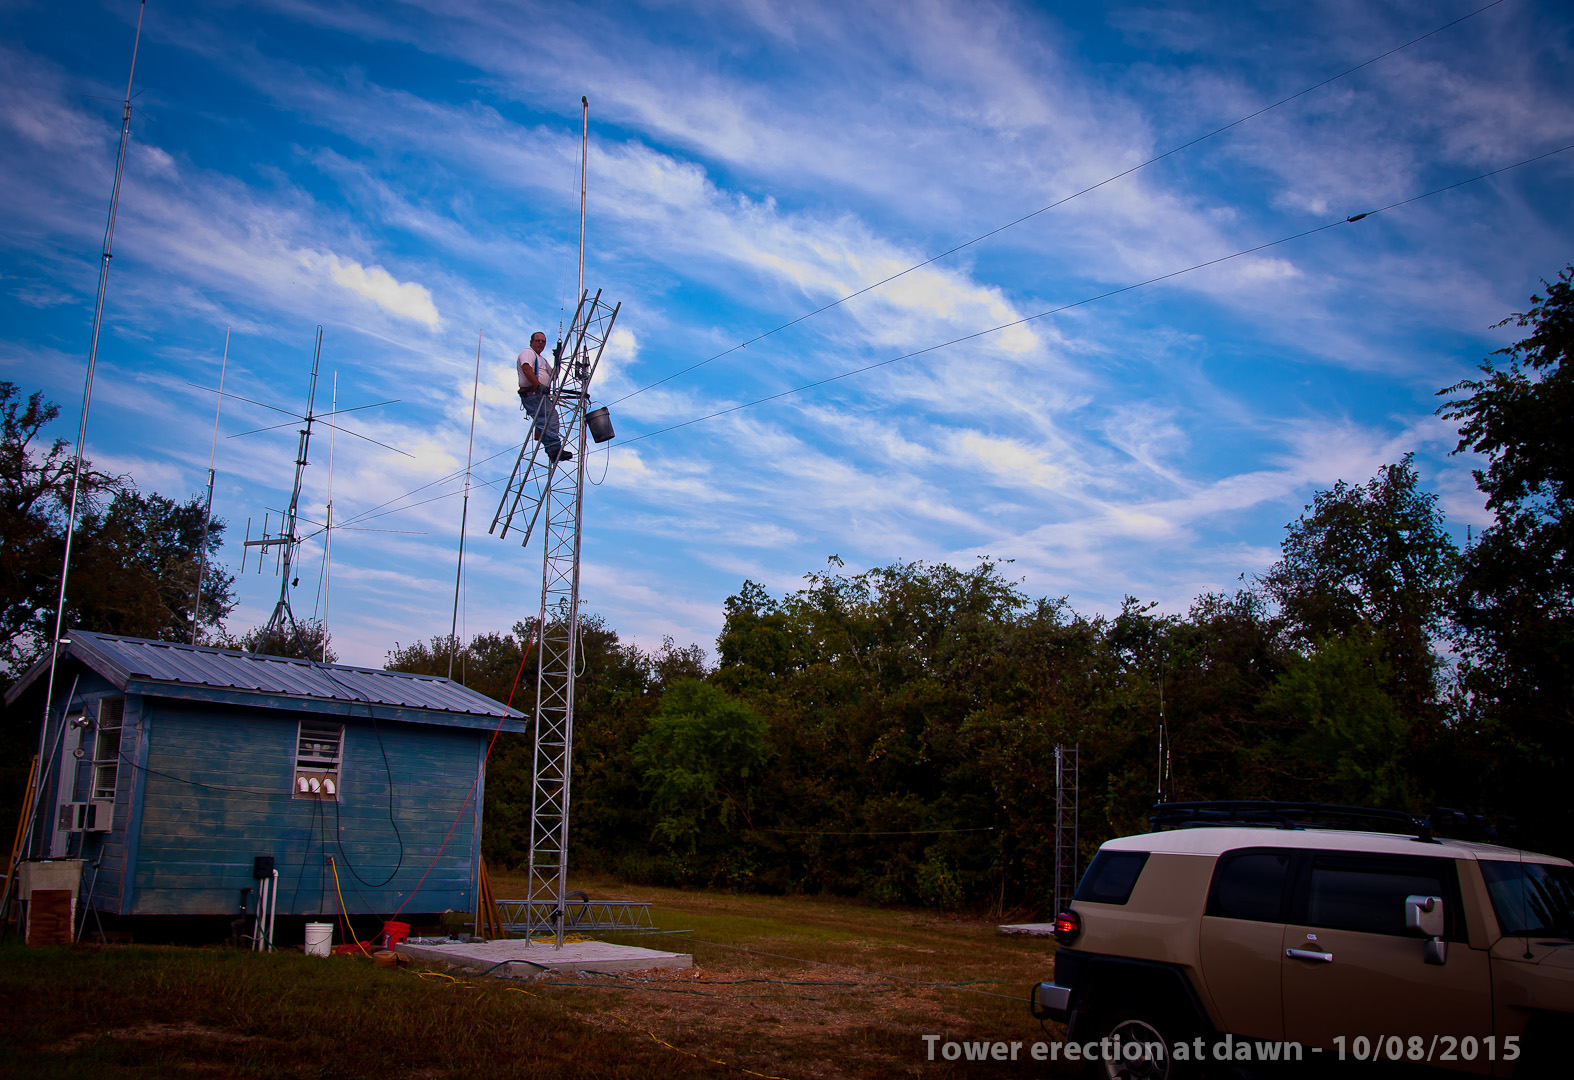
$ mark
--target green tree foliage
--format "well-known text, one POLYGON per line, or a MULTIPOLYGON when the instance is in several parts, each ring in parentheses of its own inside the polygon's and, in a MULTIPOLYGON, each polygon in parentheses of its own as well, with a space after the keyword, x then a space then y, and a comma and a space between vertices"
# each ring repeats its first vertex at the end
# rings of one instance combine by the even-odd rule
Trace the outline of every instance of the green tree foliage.
POLYGON ((331 645, 331 635, 322 620, 298 619, 293 627, 288 625, 268 631, 265 627, 254 628, 237 636, 223 630, 213 637, 212 644, 219 647, 243 652, 311 660, 324 663, 335 663, 338 658, 331 645))
POLYGON ((643 770, 643 784, 650 793, 650 807, 655 820, 654 835, 681 852, 694 854, 722 843, 734 832, 752 826, 753 791, 768 753, 765 721, 751 708, 715 686, 695 679, 681 679, 668 686, 646 733, 633 746, 633 761, 643 770))
MULTIPOLYGON (((417 641, 407 646, 398 643, 386 654, 384 668, 390 670, 448 677, 451 669, 455 681, 499 702, 508 703, 512 694, 534 695, 534 664, 527 671, 521 664, 523 650, 533 639, 532 627, 520 621, 507 633, 482 633, 455 649, 453 640, 445 635, 435 636, 428 642, 417 641)), ((522 696, 516 702, 516 707, 523 707, 526 698, 522 696)))
POLYGON ((1489 464, 1474 475, 1496 520, 1463 556, 1464 567, 1452 602, 1462 662, 1462 707, 1470 729, 1465 743, 1497 768, 1488 785, 1505 794, 1504 808, 1519 814, 1529 834, 1554 842, 1567 818, 1560 788, 1574 754, 1574 561, 1569 553, 1574 526, 1574 304, 1574 267, 1568 267, 1523 311, 1504 321, 1532 331, 1528 336, 1493 355, 1507 357, 1507 364, 1483 361, 1480 378, 1463 381, 1440 392, 1451 395, 1438 412, 1461 425, 1457 452, 1485 454, 1489 464))
MULTIPOLYGON (((191 641, 205 512, 204 501, 195 496, 183 503, 128 488, 118 491, 105 510, 90 507, 79 523, 68 587, 68 624, 99 631, 160 640, 191 641)), ((208 564, 203 577, 199 632, 211 636, 233 608, 233 577, 213 562, 221 546, 226 523, 215 518, 207 529, 208 564)))
POLYGON ((1319 801, 1405 810, 1415 809, 1408 761, 1413 727, 1391 693, 1392 674, 1373 630, 1363 625, 1344 636, 1325 638, 1311 655, 1291 657, 1287 668, 1263 698, 1263 709, 1289 719, 1286 729, 1294 734, 1283 744, 1284 760, 1292 769, 1299 767, 1306 773, 1303 783, 1319 801))
POLYGON ((39 615, 50 608, 55 597, 50 587, 51 564, 58 580, 59 554, 55 544, 55 520, 61 512, 60 494, 69 490, 72 463, 64 440, 57 440, 46 450, 39 451, 34 445, 43 426, 58 417, 58 407, 34 393, 24 404, 18 400, 16 385, 0 381, 0 537, 0 624, 6 668, 13 673, 27 666, 36 649, 39 615))
MULTIPOLYGON (((660 705, 662 688, 671 680, 704 676, 704 655, 697 647, 679 648, 669 639, 654 653, 621 642, 601 617, 589 612, 581 617, 574 746, 574 801, 571 819, 571 851, 576 865, 612 870, 633 880, 652 881, 673 879, 647 845, 651 829, 645 814, 641 769, 632 762, 633 748, 660 705)), ((528 859, 533 737, 505 734, 498 737, 489 759, 484 804, 483 854, 493 866, 521 866, 528 859)), ((532 625, 517 622, 510 633, 480 633, 459 649, 454 662, 454 679, 495 700, 508 703, 528 717, 533 716, 538 660, 532 625)), ((445 635, 407 646, 397 645, 385 658, 386 669, 447 676, 451 641, 445 635)))
MULTIPOLYGON (((68 510, 74 462, 67 442, 57 438, 46 448, 37 445, 42 428, 59 417, 59 408, 36 391, 23 402, 14 383, 0 380, 0 663, 9 677, 17 675, 35 661, 53 629, 53 613, 58 594, 64 526, 68 510)), ((85 468, 79 498, 84 507, 91 507, 117 486, 113 477, 85 468)))
MULTIPOLYGON (((78 516, 66 593, 65 626, 163 640, 190 641, 204 509, 197 497, 181 503, 163 496, 138 492, 128 479, 110 477, 85 465, 78 494, 78 516)), ((36 392, 23 401, 14 383, 0 381, 0 666, 14 678, 41 655, 53 631, 74 464, 68 444, 57 438, 47 448, 37 445, 42 429, 58 417, 59 409, 36 392)), ((212 631, 233 608, 233 578, 212 561, 222 545, 225 522, 215 519, 208 533, 208 565, 197 629, 212 631)))
POLYGON ((1445 530, 1435 495, 1420 490, 1411 454, 1398 463, 1381 467, 1377 476, 1362 486, 1339 481, 1334 488, 1317 494, 1307 513, 1288 526, 1281 559, 1262 579, 1266 591, 1281 607, 1291 633, 1302 646, 1314 649, 1324 640, 1356 633, 1367 637, 1390 672, 1390 688, 1409 715, 1419 717, 1436 698, 1438 664, 1434 644, 1445 632, 1446 605, 1455 577, 1458 552, 1445 530))

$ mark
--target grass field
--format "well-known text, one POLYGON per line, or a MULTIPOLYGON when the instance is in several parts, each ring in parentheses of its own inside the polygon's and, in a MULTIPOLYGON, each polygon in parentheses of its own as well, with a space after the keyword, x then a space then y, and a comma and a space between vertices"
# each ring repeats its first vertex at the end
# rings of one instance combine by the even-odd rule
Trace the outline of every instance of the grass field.
MULTIPOLYGON (((1026 988, 1049 973, 1048 943, 1000 936, 991 922, 815 898, 746 896, 627 886, 591 878, 573 883, 596 899, 649 899, 658 928, 690 932, 656 938, 608 935, 604 939, 693 953, 695 968, 606 976, 503 980, 408 969, 377 969, 363 959, 254 954, 223 948, 121 946, 28 950, 13 940, 0 945, 0 1075, 45 1078, 221 1077, 397 1078, 770 1076, 782 1078, 1047 1075, 1050 1066, 1029 1060, 1030 1044, 1050 1038, 1026 1012, 1026 988), (1022 1042, 1016 1062, 941 1061, 943 1041, 1022 1042), (941 1036, 929 1061, 924 1035, 941 1036)), ((520 893, 519 882, 497 874, 497 895, 520 893)))

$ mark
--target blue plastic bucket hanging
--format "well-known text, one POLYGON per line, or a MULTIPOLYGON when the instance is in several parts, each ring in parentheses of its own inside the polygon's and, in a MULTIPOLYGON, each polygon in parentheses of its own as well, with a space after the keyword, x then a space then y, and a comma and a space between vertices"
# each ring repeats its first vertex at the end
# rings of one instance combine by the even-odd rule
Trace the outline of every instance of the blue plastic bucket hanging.
POLYGON ((609 412, 607 407, 603 406, 590 412, 586 416, 586 422, 594 442, 598 444, 607 442, 614 438, 615 434, 609 412))

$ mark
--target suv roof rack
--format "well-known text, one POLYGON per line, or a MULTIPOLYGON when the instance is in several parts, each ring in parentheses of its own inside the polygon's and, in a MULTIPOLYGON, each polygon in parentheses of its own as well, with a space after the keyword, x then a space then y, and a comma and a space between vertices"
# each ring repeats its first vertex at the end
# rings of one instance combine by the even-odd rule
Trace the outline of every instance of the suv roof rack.
POLYGON ((1149 831, 1186 828, 1236 825, 1295 829, 1340 828, 1410 835, 1422 841, 1433 842, 1431 823, 1425 818, 1399 811, 1306 802, 1258 801, 1213 801, 1160 803, 1153 805, 1149 831))

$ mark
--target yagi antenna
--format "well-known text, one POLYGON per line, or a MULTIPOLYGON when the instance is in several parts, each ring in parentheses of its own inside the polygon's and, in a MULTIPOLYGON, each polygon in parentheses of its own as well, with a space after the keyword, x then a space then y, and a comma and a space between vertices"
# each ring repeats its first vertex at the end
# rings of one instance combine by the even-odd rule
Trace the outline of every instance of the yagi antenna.
MULTIPOLYGON (((290 605, 290 592, 297 580, 294 569, 296 553, 304 538, 299 535, 301 495, 305 469, 309 462, 309 450, 313 425, 322 424, 406 456, 406 452, 327 420, 330 416, 393 403, 389 401, 340 410, 335 405, 327 414, 317 414, 314 409, 323 338, 323 327, 319 323, 316 332, 306 411, 302 414, 231 393, 216 391, 223 397, 232 397, 293 418, 291 422, 301 422, 293 486, 288 507, 280 515, 277 531, 269 530, 269 515, 265 515, 262 535, 256 539, 250 538, 250 520, 243 549, 258 548, 258 573, 262 571, 263 557, 271 551, 278 553, 276 571, 281 577, 280 595, 268 620, 256 640, 254 651, 260 651, 276 634, 284 639, 286 632, 305 651, 298 624, 290 605)), ((234 437, 287 426, 282 424, 229 436, 234 437)))

